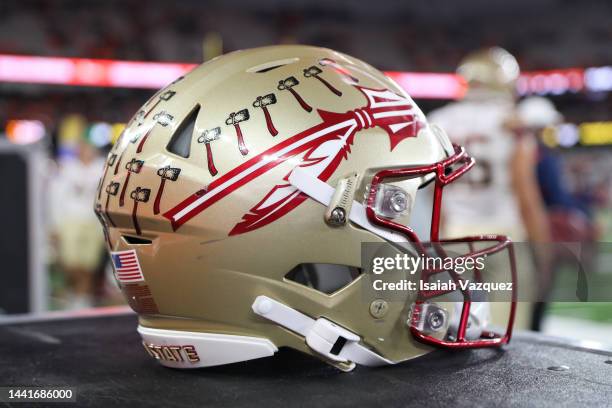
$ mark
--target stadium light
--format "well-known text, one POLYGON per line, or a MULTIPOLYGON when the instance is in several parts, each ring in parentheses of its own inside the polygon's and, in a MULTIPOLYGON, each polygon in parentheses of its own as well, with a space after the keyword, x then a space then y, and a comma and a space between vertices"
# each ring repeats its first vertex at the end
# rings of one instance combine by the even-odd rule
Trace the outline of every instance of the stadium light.
MULTIPOLYGON (((26 56, 0 54, 0 82, 71 85, 76 86, 159 89, 194 68, 197 64, 109 60, 96 59, 26 56)), ((580 68, 561 69, 522 73, 517 85, 517 90, 520 95, 535 94, 550 94, 555 95, 571 92, 578 92, 585 89, 599 91, 612 89, 612 67, 596 67, 584 69, 580 68)), ((450 73, 424 73, 391 71, 386 73, 399 83, 413 98, 426 99, 459 99, 464 96, 466 89, 465 81, 457 75, 450 73)))

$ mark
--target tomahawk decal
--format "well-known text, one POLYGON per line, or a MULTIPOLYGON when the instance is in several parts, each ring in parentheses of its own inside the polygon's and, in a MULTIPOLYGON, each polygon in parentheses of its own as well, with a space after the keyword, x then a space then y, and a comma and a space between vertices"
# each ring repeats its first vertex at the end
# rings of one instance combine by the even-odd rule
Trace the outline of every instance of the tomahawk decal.
POLYGON ((170 90, 163 91, 163 89, 155 93, 145 104, 142 108, 146 108, 146 110, 142 109, 137 112, 131 119, 128 123, 126 127, 130 128, 135 122, 137 127, 139 127, 143 124, 145 120, 151 113, 160 103, 165 102, 171 99, 177 92, 170 90))
POLYGON ((153 127, 152 127, 140 138, 140 142, 138 144, 136 151, 136 153, 141 153, 143 148, 153 129, 153 127))
POLYGON ((120 183, 116 182, 111 182, 106 188, 106 193, 107 195, 105 203, 104 212, 106 216, 106 217, 112 226, 115 227, 116 225, 110 216, 108 212, 108 208, 109 204, 110 196, 116 196, 119 190, 120 183))
POLYGON ((175 117, 164 110, 162 110, 154 115, 153 118, 154 121, 164 127, 165 127, 172 123, 175 117))
POLYGON ((136 135, 130 139, 130 143, 135 145, 141 138, 142 134, 138 135, 136 135))
MULTIPOLYGON (((146 112, 142 118, 146 118, 158 105, 160 103, 163 101, 167 101, 171 99, 176 93, 175 91, 168 90, 160 94, 156 101, 146 112)), ((150 100, 149 103, 151 102, 150 100)))
POLYGON ((303 70, 304 77, 309 78, 315 78, 323 84, 332 92, 337 96, 341 96, 342 92, 337 89, 333 86, 327 81, 319 75, 323 72, 319 67, 313 65, 303 70))
POLYGON ((267 106, 271 105, 276 104, 277 101, 275 95, 271 93, 263 96, 258 96, 252 105, 256 108, 261 108, 264 113, 265 118, 268 130, 272 136, 277 136, 278 132, 273 123, 267 106))
POLYGON ((160 211, 160 205, 165 185, 166 180, 175 181, 178 179, 181 169, 179 168, 173 168, 169 165, 164 167, 157 170, 157 174, 161 179, 160 185, 154 201, 154 205, 153 210, 154 214, 158 214, 160 211))
MULTIPOLYGON (((307 168, 312 174, 325 181, 332 175, 343 159, 347 158, 355 135, 359 130, 374 127, 380 127, 386 131, 390 140, 390 150, 394 149, 402 140, 416 136, 423 123, 423 119, 419 111, 414 109, 410 100, 389 90, 377 90, 355 86, 366 96, 367 104, 360 108, 343 113, 337 113, 321 110, 317 111, 322 120, 319 124, 288 138, 233 169, 190 196, 162 215, 169 219, 174 230, 224 197, 289 159, 297 161, 299 166, 307 168)), ((307 198, 287 182, 285 177, 284 181, 276 186, 231 230, 230 235, 244 233, 261 227, 280 218, 307 198)))
POLYGON ((151 190, 142 187, 138 187, 130 193, 130 197, 133 201, 132 218, 135 231, 137 235, 141 235, 141 231, 137 216, 139 202, 148 202, 151 190))
POLYGON ((111 245, 111 244, 108 233, 108 226, 105 219, 102 214, 102 211, 100 203, 96 203, 94 207, 94 212, 95 214, 102 226, 104 238, 110 249, 111 245))
MULTIPOLYGON (((153 130, 157 124, 161 125, 162 127, 166 127, 173 122, 174 116, 170 114, 164 110, 162 110, 153 116, 153 122, 147 131, 138 135, 131 139, 131 143, 136 144, 136 142, 139 142, 136 149, 136 153, 141 153, 143 149, 145 144, 150 136, 153 130)), ((159 101, 165 101, 164 96, 167 92, 160 96, 159 101)), ((174 96, 174 92, 170 94, 174 96)), ((141 122, 137 125, 140 126, 141 122)))
POLYGON ((339 64, 335 61, 329 58, 324 58, 319 61, 319 65, 324 66, 328 66, 330 67, 340 74, 344 76, 348 79, 354 84, 359 83, 359 79, 352 75, 350 71, 339 64))
MULTIPOLYGON (((154 128, 158 124, 165 128, 174 121, 174 116, 163 109, 152 116, 153 121, 146 131, 138 130, 136 135, 129 140, 133 144, 137 143, 136 153, 141 153, 154 128)), ((157 94, 152 97, 145 105, 146 108, 153 100, 157 100, 147 111, 141 110, 133 117, 127 125, 126 129, 132 128, 134 122, 138 128, 145 123, 146 117, 162 102, 170 100, 177 92, 171 91, 165 91, 159 95, 157 94)), ((118 171, 120 162, 122 157, 120 155, 114 174, 116 175, 118 171)), ((115 145, 120 146, 122 145, 121 141, 123 137, 124 131, 115 145)), ((125 151, 124 148, 122 155, 125 151)))
POLYGON ((288 90, 295 98, 303 109, 308 112, 312 112, 312 107, 306 103, 302 97, 293 89, 299 82, 293 75, 283 80, 280 80, 278 84, 277 89, 281 91, 288 90))
MULTIPOLYGON (((170 100, 177 92, 170 90, 160 90, 151 98, 137 114, 133 116, 115 144, 114 152, 110 154, 98 187, 98 199, 100 201, 103 187, 109 168, 114 167, 113 175, 117 175, 127 149, 123 142, 127 129, 131 128, 135 123, 137 128, 145 123, 145 119, 162 103, 170 100), (118 149, 123 149, 119 154, 118 149)), ((106 201, 103 210, 100 202, 96 206, 96 213, 106 227, 106 220, 114 227, 115 223, 108 212, 110 197, 119 195, 119 206, 123 207, 125 203, 125 197, 130 179, 132 173, 140 173, 145 161, 133 159, 124 165, 127 173, 120 192, 120 183, 111 181, 106 187, 106 201)), ((136 153, 141 153, 155 126, 158 125, 166 127, 173 123, 175 117, 163 109, 152 116, 153 121, 147 131, 138 131, 136 136, 128 141, 133 144, 137 144, 136 153)), ((162 174, 158 173, 162 179, 155 201, 154 212, 159 213, 159 208, 166 180, 176 180, 181 170, 167 166, 162 174)), ((151 190, 138 187, 129 195, 134 201, 134 206, 132 214, 135 229, 140 235, 140 229, 137 218, 137 212, 138 202, 144 202, 148 201, 151 190)), ((180 77, 173 84, 179 81, 184 77, 180 77)))
MULTIPOLYGON (((123 157, 123 156, 125 153, 125 148, 118 157, 116 161, 114 170, 113 174, 116 175, 118 174, 119 167, 122 161, 123 157)), ((116 146, 118 146, 121 142, 122 139, 125 132, 125 129, 121 134, 117 142, 116 141, 116 146)))
POLYGON ((248 150, 245 144, 244 139, 240 125, 241 122, 249 120, 250 116, 247 108, 236 112, 231 112, 229 116, 224 123, 229 126, 233 125, 234 126, 238 142, 239 150, 243 156, 248 154, 248 150))
POLYGON ((221 130, 219 126, 214 128, 205 130, 197 139, 198 143, 205 144, 206 148, 207 164, 209 172, 211 176, 215 176, 218 172, 214 164, 212 149, 210 144, 211 142, 219 139, 221 134, 221 130))
POLYGON ((138 174, 141 170, 144 163, 144 161, 133 158, 130 162, 126 163, 126 167, 127 173, 120 195, 119 202, 120 207, 124 207, 124 202, 125 194, 127 189, 131 174, 134 173, 138 174))
POLYGON ((117 160, 117 155, 115 154, 110 154, 108 160, 106 161, 103 174, 99 182, 98 189, 98 200, 100 200, 102 191, 102 187, 104 182, 107 175, 108 169, 114 165, 116 158, 117 160))

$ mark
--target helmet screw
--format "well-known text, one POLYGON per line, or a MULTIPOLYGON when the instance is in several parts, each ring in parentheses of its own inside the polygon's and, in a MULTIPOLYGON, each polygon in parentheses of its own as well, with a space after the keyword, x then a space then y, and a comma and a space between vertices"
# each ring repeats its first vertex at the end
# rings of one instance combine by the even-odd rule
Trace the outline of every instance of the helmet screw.
POLYGON ((341 226, 345 224, 346 222, 346 213, 344 209, 340 207, 335 207, 332 211, 328 221, 331 225, 336 226, 341 226))
POLYGON ((370 313, 374 318, 379 319, 384 317, 387 313, 389 309, 389 307, 388 303, 384 300, 380 299, 375 299, 377 300, 372 301, 369 308, 370 313))
POLYGON ((436 331, 440 329, 444 326, 445 322, 445 316, 444 314, 440 309, 432 311, 427 318, 427 322, 430 328, 434 331, 436 331))
POLYGON ((398 190, 390 197, 389 202, 392 210, 399 214, 403 212, 407 209, 408 199, 405 192, 398 190))

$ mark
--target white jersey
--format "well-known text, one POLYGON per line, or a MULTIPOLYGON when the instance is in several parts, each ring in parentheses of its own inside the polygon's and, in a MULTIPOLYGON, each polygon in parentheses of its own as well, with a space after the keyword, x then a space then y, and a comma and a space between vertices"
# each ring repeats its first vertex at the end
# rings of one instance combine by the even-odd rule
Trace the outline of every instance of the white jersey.
POLYGON ((103 169, 104 163, 102 159, 97 158, 93 162, 86 164, 77 159, 68 159, 60 163, 57 173, 52 182, 52 190, 51 211, 52 223, 56 228, 61 226, 67 222, 73 222, 90 223, 95 225, 99 224, 94 214, 92 201, 96 194, 99 177, 103 169))
POLYGON ((507 99, 497 98, 493 99, 466 100, 453 103, 430 113, 428 120, 443 127, 453 142, 465 147, 468 153, 477 160, 473 169, 444 189, 443 200, 443 236, 450 237, 483 233, 492 233, 510 235, 516 240, 524 239, 525 235, 517 200, 511 184, 510 162, 514 149, 514 140, 512 135, 504 129, 504 124, 512 113, 514 107, 513 102, 507 99))

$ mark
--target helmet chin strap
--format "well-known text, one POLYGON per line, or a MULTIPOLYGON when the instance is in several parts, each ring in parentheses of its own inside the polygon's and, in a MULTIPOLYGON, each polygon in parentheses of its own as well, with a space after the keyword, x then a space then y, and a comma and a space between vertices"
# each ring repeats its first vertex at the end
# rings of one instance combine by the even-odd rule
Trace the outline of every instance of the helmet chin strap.
MULTIPOLYGON (((296 188, 316 201, 326 206, 329 206, 335 191, 333 187, 313 175, 305 169, 296 166, 293 170, 288 179, 291 184, 296 188)), ((408 242, 406 238, 401 235, 377 226, 371 223, 368 219, 364 205, 354 200, 353 200, 348 218, 356 224, 382 238, 392 242, 408 242)))
POLYGON ((349 370, 354 368, 355 364, 370 366, 392 365, 393 362, 381 356, 359 343, 360 337, 356 334, 340 326, 325 318, 321 317, 316 320, 286 305, 264 295, 259 295, 252 305, 253 312, 271 321, 304 337, 307 344, 311 349, 326 358, 335 362, 349 363, 349 370))

